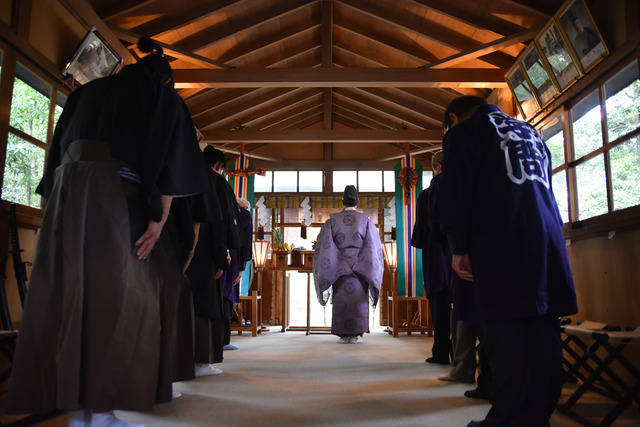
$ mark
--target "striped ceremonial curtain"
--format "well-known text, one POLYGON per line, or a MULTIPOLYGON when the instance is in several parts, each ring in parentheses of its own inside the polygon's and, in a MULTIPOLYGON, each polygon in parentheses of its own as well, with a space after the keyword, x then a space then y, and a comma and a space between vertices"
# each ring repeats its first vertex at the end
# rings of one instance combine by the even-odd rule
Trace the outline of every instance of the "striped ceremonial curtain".
MULTIPOLYGON (((300 204, 305 196, 265 196, 264 203, 267 208, 299 208, 300 204)), ((342 196, 309 196, 309 203, 312 208, 343 208, 342 196)), ((392 196, 360 196, 359 208, 377 208, 381 206, 387 206, 392 196)))
POLYGON ((397 249, 397 281, 398 295, 402 297, 417 297, 424 296, 422 265, 422 258, 420 250, 411 246, 411 237, 416 215, 417 199, 422 189, 422 167, 410 154, 406 154, 403 158, 394 168, 395 184, 395 194, 397 249), (404 168, 412 168, 417 174, 417 183, 410 187, 409 197, 405 200, 405 192, 397 177, 404 168))
MULTIPOLYGON (((249 210, 253 218, 254 204, 254 176, 246 177, 242 176, 228 175, 228 180, 235 193, 236 197, 246 199, 251 204, 251 209, 249 210)), ((228 171, 247 169, 254 169, 253 165, 247 157, 242 153, 234 162, 227 166, 228 171)), ((240 296, 248 296, 249 293, 252 263, 247 263, 242 278, 240 290, 240 296)))

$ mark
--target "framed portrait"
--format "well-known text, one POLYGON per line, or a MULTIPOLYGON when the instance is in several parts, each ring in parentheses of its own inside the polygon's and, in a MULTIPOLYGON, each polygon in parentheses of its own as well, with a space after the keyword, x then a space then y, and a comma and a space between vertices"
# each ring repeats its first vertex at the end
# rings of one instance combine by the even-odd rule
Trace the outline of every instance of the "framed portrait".
POLYGON ((90 29, 80 44, 71 60, 62 72, 69 81, 83 85, 92 80, 113 74, 119 67, 122 63, 122 59, 114 50, 109 47, 94 27, 90 29))
POLYGON ((537 112, 539 108, 538 102, 525 75, 524 71, 521 67, 519 62, 516 62, 509 71, 506 76, 506 80, 509 87, 514 96, 517 105, 525 119, 529 118, 537 112))
POLYGON ((557 15, 558 22, 568 41, 570 46, 582 69, 586 72, 598 63, 609 53, 600 33, 597 28, 592 17, 583 0, 570 0, 561 8, 557 15))
POLYGON ((552 80, 550 74, 542 60, 535 44, 530 44, 524 51, 521 57, 522 66, 531 84, 531 87, 538 100, 540 106, 544 107, 560 93, 552 80))
POLYGON ((548 68, 551 72, 551 77, 555 82, 559 90, 563 91, 578 79, 580 75, 580 68, 576 65, 565 40, 558 29, 556 22, 552 19, 543 29, 539 35, 535 38, 535 43, 539 48, 542 60, 548 65, 548 68))

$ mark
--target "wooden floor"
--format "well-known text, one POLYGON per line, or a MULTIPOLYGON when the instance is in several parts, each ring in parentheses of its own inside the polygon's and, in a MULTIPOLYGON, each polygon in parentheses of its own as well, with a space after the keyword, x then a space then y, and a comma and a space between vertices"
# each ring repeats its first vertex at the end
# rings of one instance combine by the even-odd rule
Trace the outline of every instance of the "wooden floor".
MULTIPOLYGON (((184 395, 170 403, 156 406, 153 411, 146 413, 118 411, 118 416, 129 422, 157 427, 182 426, 317 426, 443 426, 463 427, 471 420, 482 419, 490 407, 488 402, 470 399, 461 396, 473 385, 441 382, 436 378, 446 373, 451 367, 424 363, 433 339, 419 334, 402 335, 395 339, 378 326, 364 336, 364 344, 342 345, 336 343, 336 337, 324 334, 307 335, 303 332, 279 332, 281 327, 275 326, 256 337, 232 335, 232 341, 240 350, 225 352, 225 361, 219 365, 224 374, 174 384, 184 395)), ((588 393, 574 409, 594 423, 603 417, 611 406, 608 400, 595 393, 588 393)), ((626 410, 613 425, 621 427, 640 426, 640 412, 637 405, 626 410)), ((551 420, 552 427, 575 427, 583 425, 557 410, 551 420)), ((66 413, 39 424, 48 427, 66 426, 66 413)), ((571 394, 575 386, 568 383, 563 392, 563 400, 571 394)), ((4 423, 12 420, 5 416, 0 419, 4 423)))

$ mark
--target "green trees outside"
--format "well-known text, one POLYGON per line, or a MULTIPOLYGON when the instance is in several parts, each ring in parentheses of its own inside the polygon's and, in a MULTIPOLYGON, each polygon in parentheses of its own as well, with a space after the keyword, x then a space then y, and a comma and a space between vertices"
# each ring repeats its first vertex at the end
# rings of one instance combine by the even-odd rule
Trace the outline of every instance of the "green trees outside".
MULTIPOLYGON (((35 191, 43 173, 46 152, 43 148, 18 136, 17 134, 10 132, 8 136, 2 192, 2 199, 29 206, 39 208, 41 203, 41 198, 35 191)), ((12 127, 29 135, 44 143, 47 139, 48 120, 50 101, 48 97, 42 94, 20 79, 16 79, 14 83, 11 108, 10 123, 12 127)), ((55 121, 59 116, 62 110, 56 107, 55 121)))

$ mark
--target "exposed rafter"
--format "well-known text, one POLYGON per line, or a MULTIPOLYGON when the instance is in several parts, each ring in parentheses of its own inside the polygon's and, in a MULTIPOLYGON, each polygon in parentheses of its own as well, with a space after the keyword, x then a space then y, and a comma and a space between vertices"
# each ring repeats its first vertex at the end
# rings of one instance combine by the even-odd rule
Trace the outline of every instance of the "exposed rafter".
POLYGON ((260 70, 246 69, 223 70, 203 69, 182 69, 174 70, 177 88, 199 87, 214 87, 218 88, 229 87, 243 88, 252 87, 469 87, 500 88, 507 87, 504 78, 505 70, 497 69, 408 69, 396 69, 380 68, 376 69, 342 68, 280 69, 269 68, 260 70))

